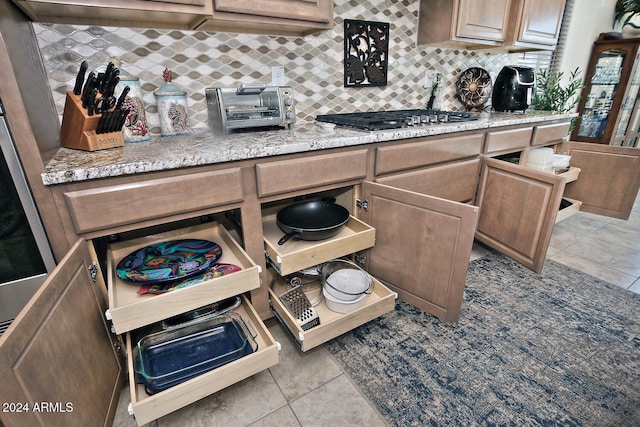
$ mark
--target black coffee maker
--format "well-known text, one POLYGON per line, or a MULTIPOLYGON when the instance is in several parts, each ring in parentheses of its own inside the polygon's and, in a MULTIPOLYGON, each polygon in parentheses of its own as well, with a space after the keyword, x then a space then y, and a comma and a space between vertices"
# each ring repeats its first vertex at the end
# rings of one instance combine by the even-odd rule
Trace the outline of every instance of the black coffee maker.
POLYGON ((515 66, 505 66, 499 73, 493 86, 492 99, 492 106, 495 111, 525 111, 530 105, 534 95, 535 85, 535 73, 533 69, 529 67, 515 66))

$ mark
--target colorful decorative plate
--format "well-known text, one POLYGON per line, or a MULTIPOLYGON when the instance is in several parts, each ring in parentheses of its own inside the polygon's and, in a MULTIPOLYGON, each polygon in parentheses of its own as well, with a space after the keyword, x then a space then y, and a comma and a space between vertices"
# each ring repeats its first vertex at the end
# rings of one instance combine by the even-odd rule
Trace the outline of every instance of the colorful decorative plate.
POLYGON ((139 294, 151 293, 152 294, 161 294, 193 285, 209 280, 236 272, 241 271, 241 267, 233 264, 219 263, 214 264, 201 274, 190 277, 186 279, 164 284, 156 284, 152 285, 148 284, 140 286, 140 289, 136 292, 139 294))
POLYGON ((488 72, 481 68, 473 67, 464 71, 460 76, 456 84, 457 93, 460 99, 467 108, 472 108, 481 106, 488 100, 491 95, 492 89, 492 81, 488 72))
POLYGON ((200 239, 182 239, 158 243, 144 247, 133 252, 121 260, 116 267, 116 275, 122 280, 138 284, 159 284, 187 278, 201 273, 218 261, 222 254, 222 248, 217 243, 200 239))

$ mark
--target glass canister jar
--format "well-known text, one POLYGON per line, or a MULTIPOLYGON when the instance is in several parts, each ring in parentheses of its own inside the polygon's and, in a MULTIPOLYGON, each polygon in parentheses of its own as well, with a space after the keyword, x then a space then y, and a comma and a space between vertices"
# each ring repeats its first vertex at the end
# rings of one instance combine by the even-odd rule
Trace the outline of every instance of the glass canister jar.
POLYGON ((118 97, 126 86, 130 87, 129 91, 122 105, 122 109, 128 109, 129 112, 122 130, 125 143, 131 143, 145 141, 151 138, 148 128, 145 109, 142 98, 141 88, 139 78, 121 69, 118 60, 115 64, 120 70, 120 80, 118 84, 118 97))
POLYGON ((190 133, 190 128, 188 116, 188 109, 186 93, 171 82, 171 71, 167 69, 163 73, 164 85, 154 92, 156 98, 158 113, 160 118, 161 130, 161 134, 165 136, 186 134, 190 133))

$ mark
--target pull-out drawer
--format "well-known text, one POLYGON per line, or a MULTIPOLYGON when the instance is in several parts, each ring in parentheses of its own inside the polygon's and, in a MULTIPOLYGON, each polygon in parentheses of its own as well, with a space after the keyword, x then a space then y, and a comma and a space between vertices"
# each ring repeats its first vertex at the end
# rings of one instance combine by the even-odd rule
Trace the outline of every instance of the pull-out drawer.
POLYGON ((375 229, 351 215, 345 226, 333 237, 319 241, 304 241, 293 238, 282 245, 278 245, 278 241, 285 233, 277 226, 276 214, 268 214, 263 217, 263 232, 266 254, 274 268, 282 275, 287 275, 308 267, 375 246, 375 229))
POLYGON ((487 132, 484 150, 485 153, 489 153, 523 149, 529 146, 533 131, 532 127, 507 130, 487 132))
POLYGON ((480 159, 475 159, 457 162, 453 162, 398 174, 391 175, 376 179, 375 182, 402 189, 459 202, 467 202, 474 199, 479 177, 480 159))
POLYGON ((243 295, 242 303, 235 311, 247 325, 250 332, 254 332, 257 348, 254 352, 187 381, 152 395, 146 393, 144 385, 136 383, 132 349, 137 343, 132 342, 131 333, 126 333, 126 340, 131 403, 129 410, 130 414, 134 415, 138 425, 143 425, 170 413, 277 364, 279 360, 278 353, 280 345, 276 342, 247 299, 243 295))
POLYGON ((561 143, 564 137, 568 136, 569 132, 570 122, 560 123, 537 126, 534 131, 531 141, 531 145, 540 145, 561 143))
POLYGON ((560 208, 557 214, 555 221, 556 224, 574 215, 579 212, 581 207, 582 203, 581 201, 571 199, 564 197, 561 203, 560 208))
POLYGON ((256 165, 258 195, 262 197, 285 193, 289 192, 360 179, 366 176, 367 156, 367 149, 326 154, 300 158, 263 163, 256 165))
POLYGON ((208 208, 242 201, 244 197, 241 168, 233 168, 220 171, 203 172, 180 176, 142 180, 132 184, 111 185, 103 187, 94 187, 81 190, 65 192, 64 195, 76 232, 80 234, 98 230, 103 230, 122 225, 189 212, 194 212, 208 208))
POLYGON ((348 313, 340 313, 330 310, 323 299, 314 309, 320 320, 320 324, 303 331, 298 320, 280 301, 279 295, 292 288, 282 277, 275 277, 269 290, 272 309, 280 321, 289 331, 291 335, 302 351, 306 351, 339 336, 384 314, 393 310, 397 295, 373 277, 373 289, 371 294, 367 295, 365 305, 348 313))
POLYGON ((107 269, 109 305, 108 316, 113 324, 116 333, 120 334, 197 308, 215 302, 255 289, 260 287, 259 268, 246 253, 223 226, 214 222, 111 244, 108 250, 107 269), (137 294, 140 285, 123 281, 116 276, 116 268, 120 260, 139 248, 165 241, 190 238, 205 239, 219 244, 223 252, 217 263, 227 263, 239 266, 242 270, 159 295, 149 294, 137 294))
POLYGON ((376 148, 375 174, 378 175, 456 160, 475 156, 481 153, 484 134, 473 134, 437 139, 430 139, 412 143, 406 143, 376 148))

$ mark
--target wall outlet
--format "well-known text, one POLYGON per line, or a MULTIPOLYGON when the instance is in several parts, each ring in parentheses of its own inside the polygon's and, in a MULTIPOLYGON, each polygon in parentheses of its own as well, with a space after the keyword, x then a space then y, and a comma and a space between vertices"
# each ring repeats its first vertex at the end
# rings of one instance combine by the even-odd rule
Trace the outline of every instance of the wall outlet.
POLYGON ((437 79, 438 72, 434 70, 426 70, 425 72, 425 76, 424 87, 426 88, 430 88, 436 83, 437 79))
POLYGON ((275 86, 285 86, 285 71, 284 66, 274 66, 271 68, 272 74, 272 85, 275 86))

